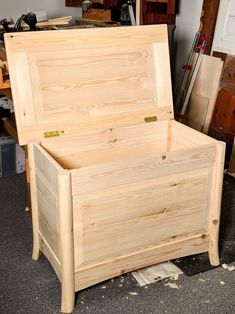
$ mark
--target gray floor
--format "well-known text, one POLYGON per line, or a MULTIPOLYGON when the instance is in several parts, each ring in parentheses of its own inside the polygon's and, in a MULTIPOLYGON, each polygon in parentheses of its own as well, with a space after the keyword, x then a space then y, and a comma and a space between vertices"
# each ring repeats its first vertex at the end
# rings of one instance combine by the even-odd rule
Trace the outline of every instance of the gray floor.
MULTIPOLYGON (((24 314, 49 313, 59 313, 60 305, 60 284, 48 262, 43 256, 36 262, 31 259, 32 240, 30 219, 24 211, 27 204, 27 197, 25 185, 25 178, 23 174, 0 179, 0 313, 9 314, 20 313, 24 314)), ((165 280, 151 285, 146 288, 140 288, 130 274, 113 279, 85 290, 79 293, 74 313, 98 314, 102 313, 109 314, 113 313, 117 314, 142 313, 146 314, 177 313, 183 314, 196 313, 235 313, 235 271, 228 271, 220 267, 192 277, 182 276, 175 282, 180 289, 174 289, 166 284, 170 281, 165 280)), ((234 197, 231 202, 235 203, 235 190, 234 197)))

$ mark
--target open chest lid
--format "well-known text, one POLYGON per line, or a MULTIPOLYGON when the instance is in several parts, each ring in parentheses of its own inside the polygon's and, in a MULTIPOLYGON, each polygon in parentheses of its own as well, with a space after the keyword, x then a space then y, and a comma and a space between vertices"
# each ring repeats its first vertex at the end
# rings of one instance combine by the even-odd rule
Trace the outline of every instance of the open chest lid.
POLYGON ((24 146, 29 140, 78 132, 85 132, 129 125, 173 118, 173 110, 167 29, 167 25, 152 25, 147 26, 86 29, 11 33, 5 35, 5 39, 18 133, 19 143, 24 146))

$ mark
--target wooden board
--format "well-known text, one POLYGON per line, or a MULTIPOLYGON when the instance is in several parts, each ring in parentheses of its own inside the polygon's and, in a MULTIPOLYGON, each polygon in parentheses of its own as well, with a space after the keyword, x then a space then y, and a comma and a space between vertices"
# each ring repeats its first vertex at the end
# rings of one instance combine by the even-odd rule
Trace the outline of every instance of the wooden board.
POLYGON ((220 87, 216 101, 211 123, 210 134, 215 138, 224 140, 230 147, 232 142, 235 135, 235 82, 235 57, 227 54, 218 52, 214 52, 215 55, 221 57, 224 61, 224 65, 221 78, 220 87))
POLYGON ((156 123, 144 124, 122 128, 115 128, 97 132, 80 135, 69 135, 59 139, 61 144, 58 147, 58 139, 53 138, 42 141, 42 145, 48 153, 52 155, 59 164, 68 169, 74 169, 90 165, 104 163, 112 160, 112 161, 135 157, 138 150, 138 157, 146 156, 146 152, 159 153, 163 150, 167 151, 168 121, 160 121, 156 123))
POLYGON ((235 140, 234 138, 232 151, 230 159, 229 169, 228 169, 230 173, 235 174, 235 140))
MULTIPOLYGON (((72 16, 65 16, 67 17, 56 18, 45 21, 39 22, 36 25, 36 27, 40 28, 44 28, 56 26, 61 25, 68 25, 71 20, 72 20, 72 16)), ((23 21, 21 25, 24 30, 29 30, 29 26, 25 23, 23 21)), ((11 29, 13 29, 15 25, 14 24, 10 24, 7 26, 11 29)), ((0 27, 0 31, 3 30, 3 26, 1 24, 0 27)))
POLYGON ((218 90, 223 63, 221 59, 205 55, 204 55, 194 84, 185 115, 184 122, 189 126, 197 130, 207 134, 210 124, 214 108, 218 90))
POLYGON ((189 234, 197 232, 202 234, 208 232, 208 216, 209 201, 207 187, 210 183, 211 170, 208 168, 202 168, 199 173, 198 169, 190 172, 182 172, 180 177, 175 174, 158 178, 121 185, 115 188, 101 189, 90 193, 78 194, 73 198, 74 208, 74 225, 75 253, 75 269, 79 269, 80 265, 84 266, 98 263, 107 260, 112 256, 112 259, 125 255, 130 255, 139 251, 153 247, 173 240, 177 240, 189 234), (146 230, 148 230, 148 236, 144 237, 146 230), (117 244, 113 248, 113 243, 117 244))
POLYGON ((163 244, 140 251, 135 254, 126 256, 124 255, 111 260, 106 260, 105 262, 90 266, 91 265, 79 269, 75 274, 75 289, 78 291, 113 277, 121 275, 134 270, 165 261, 189 255, 199 254, 208 250, 209 243, 208 242, 208 235, 199 233, 200 234, 189 235, 181 239, 163 244))
POLYGON ((35 169, 35 183, 37 187, 37 195, 36 197, 37 201, 38 221, 39 231, 42 239, 46 239, 46 241, 57 258, 60 261, 59 240, 59 222, 58 199, 58 189, 57 176, 62 170, 54 161, 50 156, 45 154, 45 153, 39 145, 35 145, 34 150, 34 157, 36 166, 35 169))
POLYGON ((25 32, 5 35, 12 89, 20 144, 26 144, 31 138, 44 138, 44 132, 55 131, 62 136, 77 131, 102 130, 116 126, 131 125, 144 122, 146 117, 156 116, 158 120, 163 120, 173 118, 173 112, 167 30, 165 25, 155 25, 151 26, 99 29, 91 29, 71 30, 52 32, 25 32))

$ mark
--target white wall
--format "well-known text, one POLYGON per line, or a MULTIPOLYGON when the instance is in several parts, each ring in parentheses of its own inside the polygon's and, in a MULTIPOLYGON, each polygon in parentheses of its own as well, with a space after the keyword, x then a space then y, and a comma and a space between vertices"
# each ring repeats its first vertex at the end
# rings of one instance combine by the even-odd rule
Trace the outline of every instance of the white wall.
POLYGON ((221 0, 220 3, 219 9, 216 26, 213 43, 212 47, 212 51, 219 51, 224 52, 235 55, 235 0, 221 0))
POLYGON ((177 83, 183 75, 182 65, 186 63, 188 54, 189 54, 193 41, 195 33, 199 30, 201 12, 202 8, 203 0, 179 0, 179 12, 176 16, 176 27, 174 35, 174 42, 175 64, 173 69, 175 73, 174 78, 174 87, 176 87, 177 83))
POLYGON ((73 17, 77 18, 81 17, 81 8, 71 8, 65 7, 65 0, 0 0, 0 19, 5 18, 9 18, 12 16, 16 16, 26 12, 28 7, 31 11, 35 10, 39 10, 38 11, 42 10, 47 11, 49 19, 55 17, 72 15, 73 17))

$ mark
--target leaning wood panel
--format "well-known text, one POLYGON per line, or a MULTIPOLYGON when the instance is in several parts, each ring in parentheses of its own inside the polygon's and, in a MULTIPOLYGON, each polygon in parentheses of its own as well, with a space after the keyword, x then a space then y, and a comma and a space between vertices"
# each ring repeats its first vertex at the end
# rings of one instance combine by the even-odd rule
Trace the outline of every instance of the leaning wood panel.
POLYGON ((204 55, 196 78, 189 101, 185 115, 184 122, 189 126, 195 129, 204 133, 207 133, 208 131, 214 108, 218 91, 221 73, 222 71, 223 63, 220 58, 204 55))
POLYGON ((145 248, 149 248, 158 244, 166 243, 172 239, 177 239, 185 235, 196 232, 208 233, 208 213, 209 201, 207 188, 210 183, 211 170, 207 169, 198 169, 191 172, 181 173, 180 177, 177 175, 173 175, 113 188, 103 191, 98 191, 91 193, 80 194, 74 198, 74 228, 75 250, 75 270, 81 264, 83 265, 97 263, 107 259, 134 253, 145 248), (144 237, 145 230, 148 230, 148 236, 144 237))

